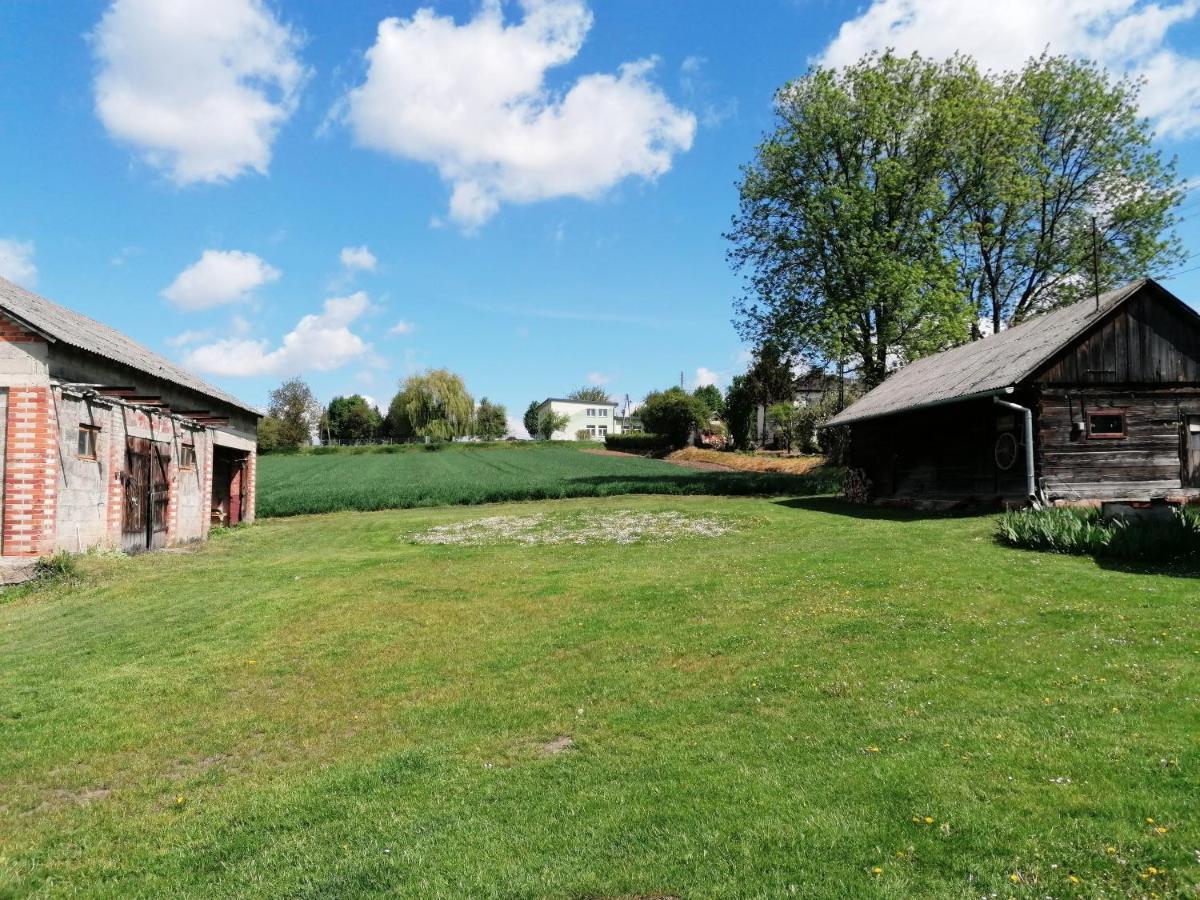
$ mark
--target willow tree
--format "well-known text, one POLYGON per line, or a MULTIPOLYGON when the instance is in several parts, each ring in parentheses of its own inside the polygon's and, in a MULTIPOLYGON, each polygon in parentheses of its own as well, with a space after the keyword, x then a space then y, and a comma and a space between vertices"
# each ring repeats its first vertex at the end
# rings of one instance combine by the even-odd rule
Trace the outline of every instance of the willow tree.
POLYGON ((470 434, 473 422, 474 402, 461 377, 445 369, 436 369, 406 378, 389 406, 388 429, 395 439, 406 440, 415 437, 446 440, 470 434))

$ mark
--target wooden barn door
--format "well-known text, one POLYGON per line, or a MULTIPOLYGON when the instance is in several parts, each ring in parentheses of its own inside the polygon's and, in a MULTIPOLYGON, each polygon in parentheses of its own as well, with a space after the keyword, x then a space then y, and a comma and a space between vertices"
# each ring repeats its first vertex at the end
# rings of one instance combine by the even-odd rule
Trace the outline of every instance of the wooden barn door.
POLYGON ((1200 489, 1200 416, 1185 416, 1184 423, 1184 485, 1200 489))
POLYGON ((122 547, 128 552, 161 547, 166 544, 167 512, 169 497, 169 446, 141 438, 127 438, 122 547))

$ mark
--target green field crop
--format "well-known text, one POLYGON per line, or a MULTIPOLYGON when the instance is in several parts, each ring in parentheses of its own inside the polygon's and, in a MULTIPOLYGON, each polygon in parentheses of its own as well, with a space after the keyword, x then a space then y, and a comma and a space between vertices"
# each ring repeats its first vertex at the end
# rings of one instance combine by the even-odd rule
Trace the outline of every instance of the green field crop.
POLYGON ((564 444, 481 447, 452 445, 433 453, 418 449, 391 452, 266 455, 258 461, 257 512, 262 518, 350 510, 368 510, 628 494, 789 495, 833 492, 839 486, 836 473, 822 471, 803 476, 739 472, 697 471, 656 460, 598 455, 564 444))

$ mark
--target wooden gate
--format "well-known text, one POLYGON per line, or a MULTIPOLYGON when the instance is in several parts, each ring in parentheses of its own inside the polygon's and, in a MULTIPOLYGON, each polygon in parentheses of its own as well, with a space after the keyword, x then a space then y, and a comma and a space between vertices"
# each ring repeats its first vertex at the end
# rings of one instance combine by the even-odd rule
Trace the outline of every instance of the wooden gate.
POLYGON ((167 527, 167 511, 169 500, 169 473, 170 445, 141 438, 127 438, 122 545, 127 552, 165 547, 167 527))
POLYGON ((1193 415, 1184 417, 1184 440, 1183 444, 1184 482, 1185 486, 1200 488, 1200 416, 1193 415))

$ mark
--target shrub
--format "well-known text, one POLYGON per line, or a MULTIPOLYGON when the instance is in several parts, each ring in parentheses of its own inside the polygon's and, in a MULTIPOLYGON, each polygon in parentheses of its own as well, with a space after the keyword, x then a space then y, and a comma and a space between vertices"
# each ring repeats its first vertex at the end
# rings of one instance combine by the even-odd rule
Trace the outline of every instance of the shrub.
POLYGON ((59 551, 53 555, 41 557, 36 561, 34 568, 34 579, 40 582, 73 582, 78 580, 80 574, 75 557, 66 551, 59 551))
POLYGON ((635 453, 646 453, 663 452, 670 449, 670 442, 665 436, 649 433, 627 433, 625 434, 611 434, 606 436, 605 443, 606 448, 611 450, 635 453))
POLYGON ((1200 509, 1184 508, 1172 511, 1169 518, 1151 521, 1132 521, 1122 518, 1104 518, 1098 508, 1043 508, 1020 510, 1004 514, 998 521, 996 535, 1002 542, 1021 548, 1049 552, 1089 555, 1143 562, 1163 562, 1179 560, 1200 560, 1200 509))
POLYGON ((637 413, 647 429, 656 434, 664 436, 674 448, 684 446, 693 432, 705 426, 710 413, 702 401, 674 386, 666 391, 649 393, 637 413))
POLYGON ((595 441, 596 439, 595 435, 591 433, 585 428, 581 428, 574 434, 577 441, 595 441))

